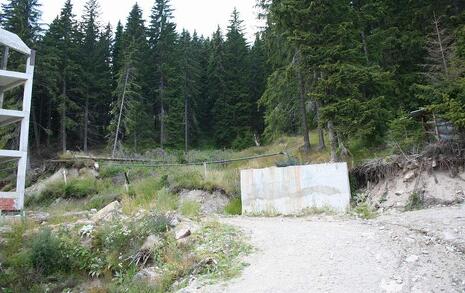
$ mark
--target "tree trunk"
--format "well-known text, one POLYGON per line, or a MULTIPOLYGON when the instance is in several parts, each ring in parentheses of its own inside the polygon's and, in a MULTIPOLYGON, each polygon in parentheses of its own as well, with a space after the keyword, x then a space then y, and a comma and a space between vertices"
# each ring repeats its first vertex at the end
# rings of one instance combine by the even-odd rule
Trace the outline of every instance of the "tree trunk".
POLYGON ((296 53, 297 65, 298 63, 297 75, 299 82, 300 99, 300 103, 302 123, 302 128, 304 140, 303 152, 309 152, 311 147, 310 142, 308 125, 307 121, 306 100, 306 93, 305 82, 302 73, 302 64, 301 55, 300 51, 297 51, 296 53))
POLYGON ((365 32, 362 30, 360 33, 362 41, 364 53, 367 64, 367 65, 369 64, 369 60, 368 47, 366 40, 365 32))
POLYGON ((51 136, 52 118, 52 102, 53 101, 49 100, 47 106, 47 134, 46 132, 47 137, 46 142, 47 148, 49 148, 51 144, 51 140, 52 134, 51 136))
POLYGON ((444 72, 447 79, 448 76, 448 67, 446 54, 442 39, 441 32, 439 25, 439 21, 436 17, 436 15, 434 12, 434 19, 435 31, 437 36, 437 40, 440 48, 440 50, 443 66, 444 72))
POLYGON ((315 102, 316 108, 316 112, 318 127, 319 145, 318 150, 320 150, 320 151, 326 148, 324 134, 324 130, 321 126, 320 109, 321 105, 322 104, 318 101, 315 102))
POLYGON ((84 153, 87 153, 88 151, 88 130, 89 112, 89 102, 88 95, 85 100, 85 104, 84 121, 84 142, 83 147, 84 153))
POLYGON ((334 127, 334 125, 332 121, 329 121, 327 126, 328 130, 329 137, 331 148, 331 162, 337 162, 339 159, 337 153, 337 143, 338 145, 336 134, 334 127))
POLYGON ((67 142, 66 123, 66 95, 67 91, 66 84, 66 80, 63 80, 62 91, 62 99, 61 104, 62 102, 61 109, 61 134, 62 148, 62 152, 65 153, 67 149, 67 142))
MULTIPOLYGON (((34 134, 36 151, 40 153, 40 134, 39 132, 38 125, 35 108, 36 107, 32 106, 31 113, 32 119, 32 123, 34 134)), ((34 105, 34 103, 31 104, 34 105)))
POLYGON ((185 121, 185 153, 187 156, 188 150, 188 138, 189 132, 188 134, 189 129, 188 112, 188 98, 186 94, 185 99, 184 119, 185 121))
POLYGON ((165 125, 164 121, 165 115, 164 102, 164 81, 162 76, 160 79, 160 101, 161 105, 160 118, 160 144, 162 149, 164 148, 165 136, 165 125))

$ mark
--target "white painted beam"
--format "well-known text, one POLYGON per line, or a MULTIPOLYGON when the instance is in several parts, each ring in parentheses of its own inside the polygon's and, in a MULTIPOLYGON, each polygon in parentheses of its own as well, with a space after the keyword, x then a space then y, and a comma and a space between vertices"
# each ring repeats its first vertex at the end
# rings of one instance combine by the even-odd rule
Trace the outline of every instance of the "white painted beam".
POLYGON ((16 192, 0 192, 0 199, 17 199, 18 197, 18 193, 16 192))
POLYGON ((6 91, 21 85, 32 78, 32 75, 28 73, 16 72, 14 71, 0 70, 0 86, 2 89, 2 91, 6 91))
POLYGON ((25 116, 24 112, 20 111, 10 110, 0 109, 0 127, 7 126, 7 125, 21 121, 25 116))

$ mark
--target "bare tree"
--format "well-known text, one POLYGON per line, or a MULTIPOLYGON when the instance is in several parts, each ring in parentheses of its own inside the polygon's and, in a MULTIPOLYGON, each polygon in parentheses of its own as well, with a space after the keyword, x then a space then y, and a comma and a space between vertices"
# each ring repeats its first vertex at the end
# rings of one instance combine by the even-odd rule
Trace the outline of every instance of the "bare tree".
POLYGON ((426 49, 428 54, 426 58, 427 64, 424 65, 425 70, 424 74, 433 84, 450 78, 450 62, 453 56, 453 39, 442 26, 440 17, 438 18, 434 12, 433 14, 433 19, 432 23, 433 29, 429 35, 426 44, 426 49))

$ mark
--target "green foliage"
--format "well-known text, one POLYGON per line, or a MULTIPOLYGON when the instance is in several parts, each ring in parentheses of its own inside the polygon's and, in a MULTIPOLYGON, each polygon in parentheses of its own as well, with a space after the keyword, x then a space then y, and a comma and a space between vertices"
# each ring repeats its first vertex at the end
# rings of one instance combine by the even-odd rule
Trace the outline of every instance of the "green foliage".
POLYGON ((71 199, 81 199, 94 194, 98 192, 96 179, 92 178, 77 178, 69 180, 66 185, 63 181, 59 181, 51 184, 47 186, 41 193, 36 202, 50 202, 58 198, 71 199))
POLYGON ((201 210, 201 204, 196 201, 192 201, 186 200, 182 202, 179 209, 182 215, 183 215, 190 218, 196 218, 200 216, 201 210))
POLYGON ((405 207, 405 211, 410 211, 422 209, 424 206, 424 199, 422 194, 418 192, 413 192, 409 197, 407 204, 405 207))
POLYGON ((112 202, 116 200, 120 200, 121 198, 122 197, 118 194, 114 193, 108 193, 104 194, 99 194, 95 195, 89 199, 85 206, 87 210, 93 209, 101 210, 99 209, 101 209, 112 202))
POLYGON ((367 220, 376 218, 377 216, 376 212, 366 203, 360 203, 362 204, 357 205, 354 210, 355 214, 356 214, 362 218, 367 220))
POLYGON ((63 254, 60 248, 60 240, 56 236, 51 233, 51 231, 46 229, 40 232, 32 239, 31 248, 31 261, 33 266, 36 271, 44 275, 44 276, 48 276, 59 271, 65 272, 69 270, 69 263, 66 258, 63 254))
POLYGON ((162 188, 162 189, 158 191, 156 196, 155 207, 158 211, 163 212, 172 211, 176 209, 178 204, 178 200, 177 195, 176 195, 172 193, 167 189, 166 188, 162 188))
POLYGON ((393 143, 393 148, 397 151, 402 151, 410 153, 414 153, 420 149, 425 140, 425 133, 422 127, 422 125, 413 118, 404 113, 403 113, 389 123, 389 128, 388 137, 389 141, 393 143), (401 150, 398 150, 400 146, 401 150))
POLYGON ((231 215, 241 215, 242 213, 242 202, 240 197, 234 197, 226 206, 224 211, 225 211, 226 214, 231 215))

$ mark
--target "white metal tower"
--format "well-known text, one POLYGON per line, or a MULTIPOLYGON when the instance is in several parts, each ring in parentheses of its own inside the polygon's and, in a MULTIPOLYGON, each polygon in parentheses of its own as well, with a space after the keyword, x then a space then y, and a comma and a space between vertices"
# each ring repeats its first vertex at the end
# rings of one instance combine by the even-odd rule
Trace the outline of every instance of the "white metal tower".
POLYGON ((0 46, 3 47, 3 52, 0 67, 0 128, 15 123, 20 124, 19 148, 14 150, 6 150, 0 149, 0 170, 2 164, 13 161, 17 162, 16 190, 12 192, 0 192, 0 211, 16 211, 24 209, 25 186, 27 163, 29 128, 29 122, 35 58, 35 52, 28 47, 17 35, 0 28, 0 46), (20 86, 24 86, 22 105, 21 110, 12 110, 4 109, 4 93, 20 86), (8 58, 10 49, 23 54, 27 62, 25 68, 25 72, 7 71, 8 58))

